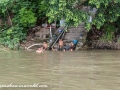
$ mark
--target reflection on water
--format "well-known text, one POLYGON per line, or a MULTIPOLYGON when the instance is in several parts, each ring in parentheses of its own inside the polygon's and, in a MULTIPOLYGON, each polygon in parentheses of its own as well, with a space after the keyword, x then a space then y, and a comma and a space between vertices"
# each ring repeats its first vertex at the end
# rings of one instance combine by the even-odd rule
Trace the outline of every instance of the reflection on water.
POLYGON ((120 69, 119 71, 120 65, 120 54, 119 56, 120 51, 116 51, 108 50, 109 51, 101 50, 94 50, 92 51, 85 51, 65 52, 59 52, 47 51, 41 54, 36 53, 31 51, 18 51, 0 52, 0 85, 9 84, 11 84, 10 83, 19 85, 22 84, 28 85, 31 84, 38 83, 41 85, 48 85, 48 87, 46 88, 1 88, 1 90, 51 90, 120 90, 120 69))

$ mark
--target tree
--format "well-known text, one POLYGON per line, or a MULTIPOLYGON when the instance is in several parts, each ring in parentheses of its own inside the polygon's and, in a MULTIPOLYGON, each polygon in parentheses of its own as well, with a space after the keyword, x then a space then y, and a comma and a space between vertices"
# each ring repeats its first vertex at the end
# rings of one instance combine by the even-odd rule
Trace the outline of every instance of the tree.
POLYGON ((91 23, 94 24, 98 27, 96 28, 99 28, 106 23, 112 23, 116 21, 117 21, 117 20, 120 15, 120 0, 96 0, 96 2, 93 1, 95 0, 90 0, 89 3, 91 7, 93 6, 97 8, 97 10, 98 8, 97 13, 93 22, 91 23))
POLYGON ((49 0, 49 2, 46 0, 44 0, 40 3, 43 5, 45 5, 47 3, 46 7, 47 6, 48 8, 46 10, 46 15, 49 19, 49 22, 60 20, 61 18, 65 18, 66 19, 66 23, 69 25, 73 24, 74 25, 76 26, 80 23, 84 21, 86 24, 88 20, 88 17, 89 13, 81 10, 79 10, 79 6, 83 6, 83 3, 86 1, 82 0, 49 0))
POLYGON ((79 9, 83 6, 88 6, 91 8, 89 9, 97 8, 97 14, 96 14, 94 19, 92 23, 93 24, 97 26, 97 28, 99 28, 106 23, 115 22, 120 15, 120 0, 48 0, 50 1, 46 0, 44 0, 40 3, 42 4, 43 4, 43 5, 47 3, 47 5, 45 6, 49 7, 46 11, 46 16, 49 17, 49 22, 53 21, 54 20, 59 20, 63 17, 65 18, 67 23, 69 24, 71 22, 75 25, 77 26, 80 22, 85 22, 86 26, 86 27, 89 31, 90 27, 91 27, 89 22, 88 21, 89 17, 91 14, 90 12, 86 12, 82 10, 79 9))
POLYGON ((29 28, 34 26, 36 22, 36 17, 34 12, 33 11, 33 7, 29 7, 31 6, 31 2, 30 1, 16 0, 1 0, 0 3, 0 15, 2 19, 2 23, 3 22, 1 26, 2 30, 1 28, 0 35, 0 44, 1 44, 12 49, 17 49, 19 47, 20 43, 20 41, 24 40, 27 33, 27 29, 29 29, 29 28), (3 18, 9 18, 10 23, 11 24, 5 23, 9 21, 3 18), (7 27, 9 28, 6 28, 7 27))

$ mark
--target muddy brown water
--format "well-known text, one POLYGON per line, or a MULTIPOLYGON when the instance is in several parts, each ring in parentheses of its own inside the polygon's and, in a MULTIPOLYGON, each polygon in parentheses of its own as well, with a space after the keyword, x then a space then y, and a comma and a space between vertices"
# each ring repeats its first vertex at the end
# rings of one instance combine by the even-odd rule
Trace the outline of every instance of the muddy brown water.
POLYGON ((51 51, 45 51, 44 53, 40 54, 36 53, 33 51, 12 51, 0 52, 0 86, 3 85, 10 85, 12 82, 12 85, 32 85, 36 83, 40 85, 45 85, 48 87, 4 87, 0 88, 0 90, 120 90, 120 51, 116 50, 90 50, 86 51, 63 52, 51 51))

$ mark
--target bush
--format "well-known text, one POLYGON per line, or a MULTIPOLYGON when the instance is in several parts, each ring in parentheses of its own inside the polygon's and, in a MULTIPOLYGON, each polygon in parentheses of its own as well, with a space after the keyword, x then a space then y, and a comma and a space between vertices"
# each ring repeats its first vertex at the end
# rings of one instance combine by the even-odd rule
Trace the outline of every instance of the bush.
POLYGON ((0 35, 0 44, 4 45, 4 46, 9 48, 12 49, 18 49, 20 45, 20 40, 21 42, 24 38, 25 40, 26 35, 27 34, 23 33, 23 28, 16 26, 14 27, 12 27, 3 31, 0 35))
POLYGON ((107 41, 112 41, 114 38, 114 32, 116 31, 116 27, 114 25, 106 24, 104 27, 105 31, 104 29, 104 34, 101 38, 102 40, 107 41))
POLYGON ((35 15, 32 11, 32 10, 29 9, 28 11, 26 8, 21 8, 19 12, 20 24, 24 26, 22 27, 33 27, 35 25, 36 21, 37 17, 36 19, 35 15))

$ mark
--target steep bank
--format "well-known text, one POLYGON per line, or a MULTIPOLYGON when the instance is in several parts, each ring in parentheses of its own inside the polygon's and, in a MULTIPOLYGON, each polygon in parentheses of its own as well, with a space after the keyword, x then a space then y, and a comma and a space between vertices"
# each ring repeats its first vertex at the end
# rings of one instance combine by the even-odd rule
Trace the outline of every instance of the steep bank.
POLYGON ((115 30, 111 32, 107 32, 107 35, 105 31, 104 32, 102 28, 100 29, 99 30, 94 27, 92 27, 92 29, 87 33, 86 40, 83 45, 82 47, 84 50, 84 47, 88 49, 90 48, 95 49, 106 49, 119 50, 120 48, 120 29, 117 29, 115 32, 115 30))

